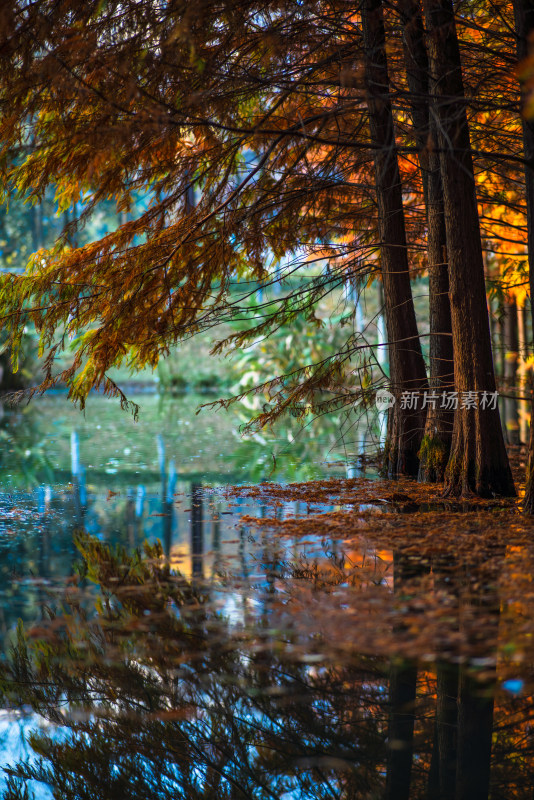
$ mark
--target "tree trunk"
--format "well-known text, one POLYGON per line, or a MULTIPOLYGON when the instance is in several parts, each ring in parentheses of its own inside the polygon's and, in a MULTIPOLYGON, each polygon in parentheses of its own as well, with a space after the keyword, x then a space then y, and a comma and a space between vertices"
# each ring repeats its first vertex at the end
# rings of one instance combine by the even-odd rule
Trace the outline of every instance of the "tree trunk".
MULTIPOLYGON (((523 118, 522 123, 524 157, 526 162, 525 169, 528 245, 529 281, 532 328, 534 334, 534 121, 523 118)), ((534 30, 534 0, 514 0, 514 10, 517 40, 517 53, 519 61, 527 56, 529 34, 534 30)), ((530 514, 534 514, 534 403, 531 402, 531 415, 526 484, 524 502, 524 512, 530 514)))
POLYGON ((518 405, 519 431, 519 443, 527 443, 529 437, 530 405, 526 399, 527 394, 529 390, 528 369, 527 363, 528 353, 527 334, 525 324, 525 307, 518 306, 517 310, 518 328, 518 358, 517 381, 517 392, 519 396, 518 405))
POLYGON ((381 0, 364 0, 361 12, 365 55, 365 79, 369 117, 369 125, 374 157, 382 270, 392 390, 396 400, 389 416, 384 471, 390 478, 400 474, 417 476, 419 465, 418 455, 423 434, 426 415, 420 397, 416 408, 402 407, 401 398, 403 392, 418 393, 427 388, 426 372, 417 327, 409 273, 402 194, 389 89, 384 27, 381 0))
POLYGON ((505 392, 504 405, 504 416, 506 435, 508 444, 519 445, 519 428, 518 405, 517 400, 514 395, 516 390, 519 355, 518 320, 518 309, 515 300, 505 300, 504 307, 504 346, 505 350, 504 373, 504 388, 505 392))
POLYGON ((496 396, 476 193, 458 44, 451 0, 425 0, 425 12, 429 34, 429 62, 433 83, 431 90, 434 96, 433 113, 437 123, 437 133, 443 189, 449 270, 451 312, 453 339, 455 384, 458 395, 458 406, 455 416, 451 453, 446 471, 446 494, 453 495, 474 493, 481 496, 503 495, 514 496, 515 490, 504 442, 498 407, 489 399, 496 396), (466 392, 476 392, 474 408, 466 392))
POLYGON ((43 227, 42 220, 42 199, 39 203, 31 206, 32 243, 33 253, 44 247, 43 227))
POLYGON ((428 58, 424 37, 424 29, 419 0, 401 0, 400 7, 403 19, 403 43, 411 110, 422 178, 428 233, 429 310, 430 334, 430 368, 429 389, 439 398, 428 403, 425 431, 420 452, 419 480, 424 481, 442 481, 450 452, 454 418, 454 411, 442 403, 441 394, 454 389, 453 352, 443 192, 438 154, 428 143, 436 140, 435 126, 431 120, 429 104, 429 81, 428 58))

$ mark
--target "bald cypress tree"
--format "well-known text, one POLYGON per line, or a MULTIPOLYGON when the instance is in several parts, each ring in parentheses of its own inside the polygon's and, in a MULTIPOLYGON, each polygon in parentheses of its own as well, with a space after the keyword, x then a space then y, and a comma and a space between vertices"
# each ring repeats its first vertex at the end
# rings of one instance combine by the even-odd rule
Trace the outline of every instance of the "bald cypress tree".
POLYGON ((481 403, 480 399, 496 391, 493 365, 479 222, 469 130, 466 113, 461 63, 452 3, 448 0, 425 0, 425 13, 429 34, 429 62, 432 79, 433 111, 436 119, 443 193, 449 269, 451 313, 454 355, 455 385, 460 397, 455 417, 451 453, 446 472, 447 494, 514 495, 515 491, 503 437, 498 408, 490 403, 481 403), (462 394, 476 391, 478 402, 471 406, 462 402, 462 394))
POLYGON ((402 392, 421 394, 427 386, 426 371, 421 349, 411 290, 401 182, 400 178, 390 96, 382 5, 381 0, 364 0, 361 10, 365 53, 365 77, 371 139, 374 150, 374 159, 379 231, 381 243, 380 253, 390 359, 390 377, 396 401, 389 413, 385 471, 390 477, 398 474, 417 475, 419 467, 418 455, 424 430, 425 416, 421 401, 413 408, 403 408, 401 402, 402 392))

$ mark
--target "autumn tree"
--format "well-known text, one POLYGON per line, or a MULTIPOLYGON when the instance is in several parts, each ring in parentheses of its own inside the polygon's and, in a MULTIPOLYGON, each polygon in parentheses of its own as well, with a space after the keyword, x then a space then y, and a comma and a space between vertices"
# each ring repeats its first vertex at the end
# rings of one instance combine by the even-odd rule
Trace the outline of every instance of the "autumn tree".
POLYGON ((370 130, 374 153, 379 230, 381 244, 381 265, 384 289, 392 384, 396 398, 388 420, 388 440, 386 444, 386 471, 390 476, 400 473, 417 475, 419 466, 418 456, 423 433, 426 413, 420 402, 414 409, 402 409, 401 392, 413 392, 418 395, 427 387, 426 370, 422 355, 411 291, 401 183, 399 172, 390 97, 383 16, 381 0, 364 0, 361 11, 365 58, 365 76, 370 130))
MULTIPOLYGON (((5 185, 37 200, 49 184, 56 184, 61 208, 83 195, 82 225, 102 197, 115 197, 120 210, 130 207, 132 192, 143 188, 153 196, 150 210, 95 243, 74 249, 63 237, 55 249, 38 253, 25 276, 5 280, 2 294, 7 325, 12 329, 15 351, 21 326, 30 318, 36 324, 47 359, 43 390, 60 380, 69 384, 71 396, 82 403, 92 386, 121 394, 107 376, 108 367, 126 361, 133 368, 154 364, 171 344, 223 319, 247 313, 242 303, 229 302, 229 287, 235 278, 270 281, 264 256, 302 253, 304 262, 328 259, 331 268, 323 276, 313 276, 299 293, 268 301, 247 329, 226 340, 226 346, 245 343, 304 313, 313 321, 316 302, 352 275, 364 278, 376 270, 377 223, 370 161, 379 144, 368 133, 369 116, 358 71, 363 51, 358 21, 349 5, 292 11, 283 5, 261 13, 255 4, 197 8, 178 3, 157 12, 148 5, 117 6, 46 4, 6 11, 2 89, 12 111, 3 120, 5 185), (36 147, 21 165, 8 161, 7 149, 23 139, 29 125, 36 147), (78 346, 72 367, 56 372, 54 366, 66 335, 77 337, 78 346), (188 202, 194 187, 196 204, 188 202)), ((406 255, 394 255, 404 263, 392 273, 385 268, 386 283, 400 285, 387 298, 394 382, 401 389, 422 386, 426 378, 411 301, 406 255)), ((355 402, 359 394, 338 392, 345 365, 362 347, 349 339, 346 348, 317 365, 306 365, 288 381, 272 383, 272 408, 258 419, 260 424, 309 401, 320 411, 317 395, 328 388, 335 404, 355 402)), ((391 470, 415 474, 422 426, 420 418, 393 433, 391 470)), ((402 215, 400 184, 396 201, 402 215)), ((392 249, 381 250, 383 263, 392 249)), ((381 225, 391 224, 381 211, 381 225)), ((384 173, 380 196, 389 177, 384 173)))
MULTIPOLYGON (((4 189, 36 200, 55 185, 60 211, 83 199, 76 225, 81 228, 104 197, 114 199, 121 214, 129 209, 135 192, 143 191, 151 198, 148 209, 99 240, 77 247, 73 236, 61 236, 54 248, 36 252, 25 274, 2 279, 0 306, 16 352, 25 323, 32 320, 40 334, 46 375, 38 391, 66 381, 72 398, 83 403, 93 386, 127 399, 107 375, 110 366, 126 363, 133 369, 154 364, 173 344, 223 320, 245 317, 249 324, 219 345, 244 345, 303 314, 314 325, 317 302, 352 276, 364 283, 380 271, 384 285, 392 386, 396 393, 425 390, 426 378, 410 286, 413 272, 429 269, 431 288, 431 389, 445 386, 450 374, 446 293, 449 276, 456 390, 483 393, 494 389, 476 192, 462 71, 452 8, 430 3, 425 6, 427 70, 421 12, 406 2, 385 11, 378 3, 312 2, 304 4, 208 3, 107 3, 41 2, 4 8, 0 38, 1 166, 4 189), (309 275, 300 290, 269 298, 252 312, 229 292, 234 282, 269 284, 268 253, 278 260, 290 255, 309 275), (57 369, 58 356, 72 337, 75 341, 74 363, 66 369, 57 369), (11 154, 31 139, 32 151, 16 162, 11 154), (419 215, 412 198, 423 195, 427 212, 419 215), (322 274, 308 268, 318 261, 329 264, 322 274)), ((344 349, 263 386, 272 402, 256 420, 261 426, 287 411, 311 406, 317 413, 368 398, 362 388, 347 391, 343 381, 349 367, 366 376, 368 345, 349 335, 344 349)), ((449 491, 505 494, 513 491, 497 410, 457 409, 452 454, 447 471, 449 491)), ((446 422, 431 412, 422 450, 425 414, 397 406, 390 420, 387 467, 389 473, 417 474, 420 459, 444 434, 446 422)), ((442 472, 425 455, 422 477, 439 478, 442 472)), ((468 76, 473 86, 480 78, 474 58, 468 76)))
MULTIPOLYGON (((453 8, 449 0, 426 0, 425 11, 429 34, 429 53, 432 78, 433 111, 436 118, 446 228, 456 389, 460 392, 495 393, 495 385, 476 194, 468 124, 465 111, 463 80, 453 8)), ((480 405, 470 406, 459 404, 455 417, 451 455, 446 472, 447 491, 451 494, 475 492, 482 495, 515 493, 504 442, 498 409, 480 405)))
MULTIPOLYGON (((410 107, 421 175, 422 187, 426 215, 429 295, 429 383, 431 392, 440 395, 454 387, 453 353, 445 222, 443 192, 437 146, 432 144, 436 139, 436 127, 430 104, 430 74, 421 5, 417 0, 402 0, 399 5, 410 107)), ((423 440, 421 444, 419 477, 425 481, 443 480, 450 452, 454 415, 454 410, 437 401, 428 406, 423 440)))
MULTIPOLYGON (((534 332, 534 123, 532 119, 523 117, 522 122, 523 143, 525 163, 526 208, 528 239, 528 252, 530 303, 531 312, 533 323, 532 328, 534 332)), ((522 62, 526 59, 528 38, 534 28, 534 4, 529 0, 514 0, 515 26, 517 41, 517 51, 518 59, 522 62)), ((530 514, 534 514, 534 405, 531 400, 531 408, 530 435, 528 453, 527 478, 524 502, 524 510, 530 514)))

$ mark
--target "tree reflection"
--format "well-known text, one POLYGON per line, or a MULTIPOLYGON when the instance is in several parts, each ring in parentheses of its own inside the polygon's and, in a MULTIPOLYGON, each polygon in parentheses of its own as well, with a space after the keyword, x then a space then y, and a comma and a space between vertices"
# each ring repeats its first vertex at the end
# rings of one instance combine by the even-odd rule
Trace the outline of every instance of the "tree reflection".
MULTIPOLYGON (((162 547, 145 545, 144 555, 115 550, 85 535, 77 541, 83 557, 82 580, 65 592, 64 605, 34 629, 20 634, 3 682, 8 701, 19 706, 27 704, 58 727, 30 739, 41 761, 13 766, 7 799, 23 798, 29 780, 46 782, 57 798, 145 798, 300 799, 418 798, 531 797, 532 769, 526 767, 512 794, 503 790, 520 748, 523 764, 532 749, 524 744, 532 703, 518 704, 513 717, 508 706, 494 706, 500 603, 495 578, 505 554, 494 549, 489 564, 441 556, 430 563, 400 551, 394 555, 394 584, 388 596, 391 606, 420 602, 428 590, 449 595, 449 643, 432 669, 409 656, 409 624, 392 626, 390 643, 399 649, 395 656, 377 644, 376 655, 360 653, 357 645, 334 654, 317 635, 282 627, 276 609, 283 580, 302 580, 303 572, 282 559, 282 550, 272 546, 266 556, 270 580, 265 602, 252 621, 238 623, 226 611, 220 588, 206 582, 198 570, 190 582, 171 569, 162 547), (94 612, 87 613, 86 577, 99 587, 94 612), (497 764, 490 776, 492 735, 497 764), (460 630, 468 633, 456 648, 460 630)), ((331 549, 337 571, 324 569, 315 590, 335 594, 344 585, 339 573, 344 555, 331 549)), ((194 500, 201 503, 201 489, 197 487, 194 500)))
POLYGON ((111 551, 94 539, 82 539, 87 575, 101 586, 96 618, 85 615, 77 592, 67 595, 68 606, 39 630, 38 645, 20 635, 11 666, 11 696, 16 704, 27 703, 62 729, 59 734, 33 736, 32 745, 43 760, 37 765, 19 764, 13 772, 10 797, 22 796, 24 782, 32 778, 49 784, 58 798, 170 797, 197 798, 279 798, 285 796, 323 798, 367 796, 381 786, 384 759, 381 667, 369 659, 342 668, 331 665, 311 666, 273 648, 264 635, 233 629, 196 580, 190 583, 169 570, 160 547, 147 547, 144 558, 111 551))

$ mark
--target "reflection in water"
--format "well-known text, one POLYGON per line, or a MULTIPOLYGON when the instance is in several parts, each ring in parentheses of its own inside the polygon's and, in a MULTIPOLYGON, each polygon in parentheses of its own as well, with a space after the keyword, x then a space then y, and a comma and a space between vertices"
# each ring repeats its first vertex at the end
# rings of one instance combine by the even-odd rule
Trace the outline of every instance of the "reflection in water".
MULTIPOLYGON (((73 532, 81 528, 101 539, 133 548, 145 539, 162 541, 165 551, 177 566, 200 544, 200 536, 190 536, 191 515, 196 516, 199 505, 187 499, 192 483, 217 485, 246 481, 269 474, 273 467, 271 452, 276 451, 277 468, 272 477, 298 478, 345 471, 345 444, 339 440, 339 419, 323 417, 314 430, 299 437, 296 422, 289 445, 286 430, 278 437, 240 439, 237 429, 241 420, 236 413, 194 412, 205 398, 192 396, 163 404, 157 397, 138 397, 143 412, 137 424, 114 402, 100 396, 90 397, 84 417, 67 403, 64 396, 36 399, 30 406, 7 412, 0 405, 0 484, 0 641, 19 619, 33 621, 46 582, 60 582, 71 574, 73 560, 78 557, 72 543, 73 532), (339 466, 322 463, 330 456, 339 466)), ((219 548, 217 569, 225 571, 231 554, 219 542, 229 519, 222 514, 209 555, 193 564, 195 572, 209 574, 214 567, 214 554, 219 548)))
POLYGON ((131 396, 142 408, 137 424, 115 401, 96 394, 89 398, 84 417, 60 395, 36 399, 22 410, 4 412, 0 405, 0 464, 2 485, 18 489, 32 488, 40 483, 67 483, 80 469, 86 471, 86 484, 116 489, 122 486, 160 482, 170 467, 169 459, 176 458, 179 472, 190 479, 221 483, 257 482, 263 479, 306 480, 323 477, 327 472, 344 473, 347 461, 357 464, 371 457, 378 443, 378 420, 368 413, 360 430, 358 426, 358 415, 326 415, 315 421, 312 427, 291 418, 283 428, 242 437, 239 430, 244 420, 235 406, 227 412, 203 409, 197 417, 196 411, 205 398, 193 395, 163 402, 154 395, 131 396), (367 430, 367 439, 362 439, 362 430, 367 430))
MULTIPOLYGON (((410 798, 410 789, 414 742, 415 707, 417 679, 417 666, 411 661, 400 656, 391 662, 389 677, 389 704, 387 776, 385 797, 389 800, 410 798)), ((395 553, 393 560, 394 571, 393 576, 394 592, 400 595, 409 590, 410 579, 414 579, 425 573, 420 558, 413 559, 403 554, 395 553)), ((396 633, 403 633, 406 627, 402 622, 394 627, 396 633)))
MULTIPOLYGON (((22 760, 14 770, 9 798, 21 797, 30 778, 48 784, 56 797, 91 798, 330 798, 428 798, 435 799, 532 797, 532 697, 527 692, 512 699, 499 687, 506 671, 499 634, 502 605, 508 603, 508 586, 500 586, 498 576, 506 571, 507 549, 499 546, 471 557, 437 554, 432 560, 413 554, 410 547, 391 551, 335 541, 289 541, 242 523, 231 513, 233 523, 250 533, 238 537, 223 574, 201 566, 212 557, 219 566, 227 535, 221 524, 229 504, 195 484, 191 488, 189 579, 171 569, 163 547, 145 545, 145 556, 114 550, 85 534, 78 542, 87 574, 99 588, 96 605, 83 581, 67 589, 63 602, 20 641, 5 676, 9 703, 29 706, 57 727, 30 739, 43 761, 22 760), (244 590, 243 549, 254 566, 249 584, 246 616, 236 616, 234 609, 244 590), (438 614, 426 639, 430 654, 417 658, 413 653, 429 614, 438 614), (204 552, 204 530, 210 530, 213 554, 204 552), (371 628, 377 632, 374 641, 362 635, 371 628)), ((266 508, 276 523, 292 517, 293 506, 266 508)))
MULTIPOLYGON (((184 405, 167 435, 153 419, 136 440, 98 418, 105 430, 98 436, 81 420, 45 418, 52 435, 46 448, 59 466, 62 484, 21 470, 25 457, 38 470, 27 436, 5 427, 7 446, 13 449, 12 485, 28 491, 0 495, 0 636, 4 653, 17 646, 2 667, 5 721, 17 709, 1 763, 10 767, 13 779, 4 797, 22 799, 26 786, 39 797, 98 799, 136 798, 323 800, 533 798, 534 652, 532 641, 534 550, 530 530, 521 539, 518 520, 495 509, 462 516, 412 505, 408 496, 396 495, 405 513, 395 512, 390 504, 318 494, 275 497, 262 489, 237 497, 214 487, 235 478, 266 477, 272 467, 263 442, 238 442, 232 464, 228 456, 229 428, 220 440, 206 424, 192 435, 184 405), (19 724, 28 732, 33 750, 17 749, 11 739, 19 724), (13 634, 19 618, 25 622, 26 635, 13 634)), ((347 473, 355 486, 370 470, 366 457, 372 444, 357 434, 347 473)), ((294 471, 300 459, 317 469, 319 446, 293 449, 294 471)))
POLYGON ((252 630, 234 630, 212 601, 210 590, 170 574, 157 549, 147 550, 145 560, 113 555, 95 541, 81 541, 90 569, 110 603, 102 606, 96 623, 74 613, 65 629, 55 617, 49 624, 45 653, 37 649, 34 662, 21 642, 13 669, 16 703, 30 703, 63 729, 61 736, 39 735, 32 742, 44 759, 41 765, 20 763, 15 772, 23 782, 31 778, 50 784, 57 797, 263 798, 302 797, 366 796, 381 785, 384 759, 381 664, 370 659, 344 666, 310 665, 273 645, 269 631, 262 628, 259 640, 252 630))
MULTIPOLYGON (((436 701, 435 722, 431 763, 429 777, 429 799, 455 796, 457 750, 458 706, 459 684, 459 667, 456 655, 455 661, 439 659, 436 668, 436 701)), ((453 599, 451 623, 456 631, 459 623, 458 614, 459 587, 456 583, 456 565, 454 557, 436 558, 432 566, 437 590, 447 592, 453 599)))
POLYGON ((196 577, 203 577, 203 556, 204 552, 203 533, 203 508, 202 485, 194 483, 191 487, 191 543, 192 565, 192 575, 196 577))

